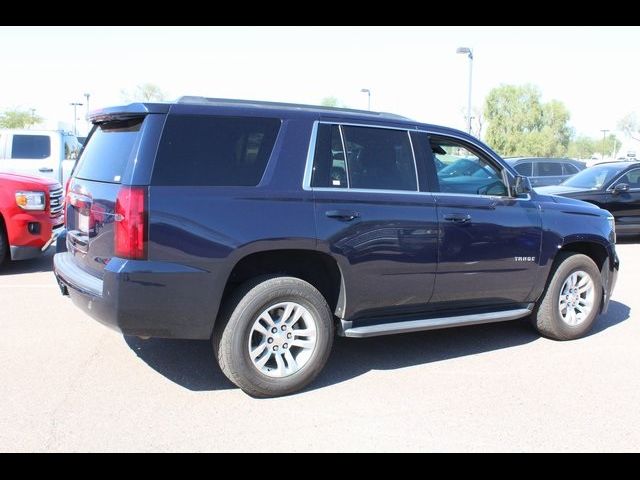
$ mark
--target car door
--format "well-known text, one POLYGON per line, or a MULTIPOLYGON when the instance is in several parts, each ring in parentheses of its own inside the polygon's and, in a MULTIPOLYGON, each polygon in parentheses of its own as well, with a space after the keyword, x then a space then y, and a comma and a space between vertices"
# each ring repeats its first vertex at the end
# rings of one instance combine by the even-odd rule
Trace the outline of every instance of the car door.
POLYGON ((53 178, 58 180, 58 162, 60 146, 56 136, 40 132, 21 132, 19 133, 11 133, 6 140, 5 157, 0 168, 3 171, 27 175, 53 178))
POLYGON ((640 167, 631 169, 615 180, 612 183, 607 189, 606 203, 602 206, 611 212, 615 219, 616 223, 616 231, 622 233, 626 231, 631 231, 635 232, 640 231, 640 167), (619 193, 615 191, 616 186, 621 184, 628 184, 629 190, 619 193))
POLYGON ((526 303, 534 300, 530 296, 537 278, 542 232, 541 217, 537 203, 528 195, 522 198, 510 197, 507 185, 507 174, 496 160, 479 146, 453 136, 431 135, 423 141, 430 141, 431 151, 442 160, 446 157, 459 156, 474 159, 483 167, 478 173, 454 178, 444 178, 436 173, 433 178, 440 233, 438 248, 438 270, 432 300, 433 308, 445 309, 493 307, 526 303))
POLYGON ((430 192, 421 191, 410 136, 406 128, 392 128, 373 125, 349 125, 319 122, 314 128, 308 166, 314 165, 305 177, 305 188, 313 189, 318 248, 328 253, 337 261, 343 276, 345 294, 338 303, 337 314, 346 319, 391 315, 399 316, 424 311, 432 295, 437 265, 438 225, 434 198, 430 192))

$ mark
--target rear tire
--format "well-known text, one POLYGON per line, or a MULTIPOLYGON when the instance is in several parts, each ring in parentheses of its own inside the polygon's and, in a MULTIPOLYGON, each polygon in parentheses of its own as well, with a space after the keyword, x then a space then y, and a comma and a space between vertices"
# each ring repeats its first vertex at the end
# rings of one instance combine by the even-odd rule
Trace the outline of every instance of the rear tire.
POLYGON ((602 285, 600 272, 593 260, 585 255, 571 252, 560 252, 550 274, 550 280, 537 307, 532 316, 532 320, 537 330, 544 336, 558 340, 569 340, 579 338, 586 334, 592 327, 599 312, 602 299, 602 285))
POLYGON ((322 294, 309 283, 294 277, 284 277, 262 276, 247 282, 239 287, 226 303, 219 317, 212 340, 215 353, 223 373, 235 384, 245 392, 255 397, 273 397, 285 395, 298 391, 307 385, 320 373, 329 356, 334 336, 333 316, 322 294))

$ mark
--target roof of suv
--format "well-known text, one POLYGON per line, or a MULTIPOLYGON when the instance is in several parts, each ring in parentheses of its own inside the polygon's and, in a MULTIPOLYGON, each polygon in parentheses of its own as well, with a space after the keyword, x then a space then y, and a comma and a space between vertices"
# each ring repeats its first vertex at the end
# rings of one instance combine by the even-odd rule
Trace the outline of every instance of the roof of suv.
POLYGON ((183 96, 174 102, 158 103, 134 103, 127 105, 110 107, 91 112, 89 118, 93 121, 98 121, 116 115, 131 115, 149 113, 166 113, 171 109, 182 106, 187 107, 191 106, 198 107, 217 107, 232 110, 268 110, 290 114, 317 116, 331 114, 369 120, 382 120, 416 124, 415 121, 403 116, 391 113, 360 110, 355 109, 298 104, 249 100, 213 98, 194 96, 183 96))

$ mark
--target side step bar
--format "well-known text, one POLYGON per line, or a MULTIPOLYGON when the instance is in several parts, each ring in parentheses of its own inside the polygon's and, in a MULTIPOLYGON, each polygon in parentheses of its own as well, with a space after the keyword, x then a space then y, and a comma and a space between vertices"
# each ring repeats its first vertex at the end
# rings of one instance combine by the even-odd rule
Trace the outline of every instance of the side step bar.
POLYGON ((518 319, 530 315, 533 309, 533 304, 524 308, 495 312, 455 316, 382 323, 364 326, 355 327, 351 327, 352 322, 341 320, 344 337, 363 338, 384 335, 404 333, 458 326, 463 326, 506 321, 518 319))

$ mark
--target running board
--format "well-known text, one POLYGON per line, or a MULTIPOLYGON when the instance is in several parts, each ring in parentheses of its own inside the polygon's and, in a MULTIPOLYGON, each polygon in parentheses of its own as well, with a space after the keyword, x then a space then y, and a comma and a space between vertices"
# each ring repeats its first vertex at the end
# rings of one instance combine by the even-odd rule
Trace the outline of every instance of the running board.
POLYGON ((525 317, 531 314, 533 306, 530 308, 522 308, 504 311, 476 314, 413 320, 383 323, 357 327, 350 327, 351 322, 342 321, 344 336, 356 338, 361 338, 436 329, 458 326, 463 326, 506 321, 513 320, 525 317))

